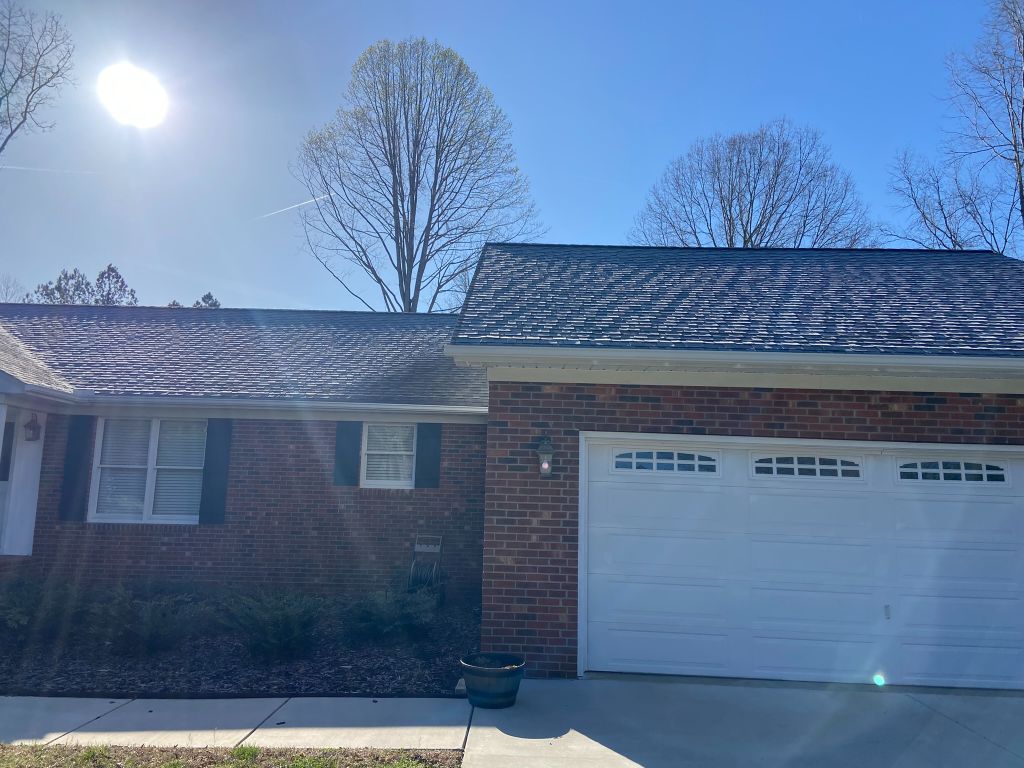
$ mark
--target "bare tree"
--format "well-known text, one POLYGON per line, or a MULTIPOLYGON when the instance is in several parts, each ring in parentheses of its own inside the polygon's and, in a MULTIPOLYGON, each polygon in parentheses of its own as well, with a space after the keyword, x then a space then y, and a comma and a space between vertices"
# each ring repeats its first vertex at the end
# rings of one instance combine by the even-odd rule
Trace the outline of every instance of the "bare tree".
POLYGON ((354 65, 343 105, 332 122, 306 137, 295 169, 314 201, 302 214, 307 240, 315 257, 348 292, 369 309, 410 312, 460 304, 464 276, 472 269, 483 241, 522 239, 536 233, 535 215, 526 180, 517 167, 509 120, 471 69, 454 50, 421 38, 399 42, 381 41, 368 48, 354 65), (361 275, 370 280, 379 299, 361 294, 356 279, 361 275))
POLYGON ((0 303, 19 303, 24 301, 26 296, 26 289, 18 280, 8 273, 0 273, 0 303))
POLYGON ((1012 179, 997 173, 995 168, 984 168, 968 160, 952 157, 941 165, 925 161, 905 151, 898 158, 892 174, 891 188, 908 214, 905 222, 898 226, 883 225, 882 233, 892 239, 909 241, 926 248, 961 249, 985 248, 1004 253, 1016 250, 1021 233, 1021 221, 1016 204, 1015 186, 1012 179))
POLYGON ((906 222, 884 228, 887 235, 931 247, 987 247, 1004 253, 1021 254, 1024 225, 1024 0, 995 0, 981 40, 971 53, 951 56, 948 65, 956 128, 951 131, 936 163, 922 161, 905 152, 896 162, 891 186, 907 215, 906 222))
POLYGON ((48 12, 40 13, 20 7, 11 0, 0 0, 0 155, 21 129, 46 131, 53 127, 52 123, 42 120, 41 111, 53 102, 63 86, 71 82, 73 46, 70 35, 59 16, 48 12))
POLYGON ((752 132, 697 140, 684 155, 673 161, 661 179, 654 185, 630 235, 634 242, 649 245, 740 247, 855 247, 871 243, 874 230, 849 174, 835 164, 819 133, 811 128, 797 128, 784 118, 764 125, 752 132))

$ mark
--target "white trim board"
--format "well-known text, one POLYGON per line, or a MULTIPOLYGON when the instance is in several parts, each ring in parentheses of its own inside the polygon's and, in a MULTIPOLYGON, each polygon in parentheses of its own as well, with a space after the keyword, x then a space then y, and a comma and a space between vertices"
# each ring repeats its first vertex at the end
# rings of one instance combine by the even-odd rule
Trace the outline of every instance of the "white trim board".
POLYGON ((796 388, 847 390, 940 391, 1014 394, 1024 392, 1024 358, 941 355, 901 355, 710 351, 541 347, 493 347, 485 345, 448 345, 445 350, 459 365, 486 368, 489 381, 531 382, 796 388))
POLYGON ((357 420, 393 422, 487 423, 487 408, 474 406, 444 406, 389 404, 321 402, 284 403, 275 401, 224 400, 213 398, 200 399, 164 397, 154 398, 109 398, 99 397, 78 401, 50 401, 37 397, 11 395, 5 397, 10 404, 55 413, 118 417, 227 418, 242 420, 326 421, 357 420))
POLYGON ((594 431, 580 432, 581 439, 608 444, 633 444, 640 436, 646 441, 670 443, 683 443, 697 447, 775 448, 779 446, 792 446, 808 448, 823 448, 835 452, 853 451, 867 455, 891 454, 895 455, 929 453, 941 454, 960 453, 1024 456, 1024 445, 997 445, 974 443, 937 443, 781 438, 711 435, 680 433, 629 433, 594 431))

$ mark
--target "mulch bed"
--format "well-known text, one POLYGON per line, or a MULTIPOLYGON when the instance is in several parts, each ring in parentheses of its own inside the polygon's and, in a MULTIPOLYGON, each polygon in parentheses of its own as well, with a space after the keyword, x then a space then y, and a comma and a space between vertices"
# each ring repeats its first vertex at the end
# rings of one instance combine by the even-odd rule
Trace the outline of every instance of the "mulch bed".
POLYGON ((86 747, 53 746, 48 747, 12 746, 0 744, 0 768, 54 768, 58 766, 74 766, 78 768, 206 768, 460 768, 461 752, 438 750, 383 750, 363 749, 341 750, 242 749, 120 747, 116 746, 86 747))
POLYGON ((435 628, 427 638, 382 643, 351 643, 329 628, 319 637, 308 659, 268 663, 252 658, 239 640, 226 634, 189 640, 172 650, 144 657, 119 656, 87 644, 14 644, 0 636, 0 695, 55 695, 112 697, 372 696, 387 697, 452 696, 459 677, 458 659, 479 646, 479 611, 451 606, 439 612, 435 628))

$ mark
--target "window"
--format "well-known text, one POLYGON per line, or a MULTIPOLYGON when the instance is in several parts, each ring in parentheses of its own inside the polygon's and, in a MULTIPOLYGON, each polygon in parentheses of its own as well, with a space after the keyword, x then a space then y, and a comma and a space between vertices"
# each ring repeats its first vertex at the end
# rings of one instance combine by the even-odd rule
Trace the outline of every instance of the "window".
POLYGON ((856 479, 862 477, 860 463, 849 459, 815 456, 773 456, 755 459, 754 464, 754 474, 758 476, 809 477, 841 479, 856 479))
POLYGON ((362 464, 361 485, 365 487, 388 488, 414 488, 414 476, 416 436, 416 425, 375 423, 365 423, 363 439, 364 453, 362 464))
POLYGON ((700 473, 717 473, 717 458, 706 454, 665 450, 635 450, 616 454, 614 458, 614 469, 619 470, 647 472, 700 473))
POLYGON ((974 461, 958 460, 923 460, 899 464, 899 479, 910 481, 984 482, 1006 482, 1007 473, 1005 468, 998 465, 974 461))
POLYGON ((97 521, 164 523, 197 523, 201 497, 207 425, 205 420, 140 419, 99 419, 97 430, 89 519, 97 521))

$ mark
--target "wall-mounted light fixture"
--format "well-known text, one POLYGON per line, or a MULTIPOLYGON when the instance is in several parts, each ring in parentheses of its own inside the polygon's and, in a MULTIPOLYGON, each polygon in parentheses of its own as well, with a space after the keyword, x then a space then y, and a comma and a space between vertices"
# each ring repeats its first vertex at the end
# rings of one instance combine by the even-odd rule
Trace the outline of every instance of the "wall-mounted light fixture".
POLYGON ((37 418, 37 415, 34 411, 30 416, 28 421, 24 424, 25 436, 25 441, 32 442, 37 441, 41 438, 42 427, 37 418))
POLYGON ((546 477, 552 475, 553 445, 550 437, 544 434, 540 439, 536 450, 539 462, 539 469, 541 477, 546 477))

